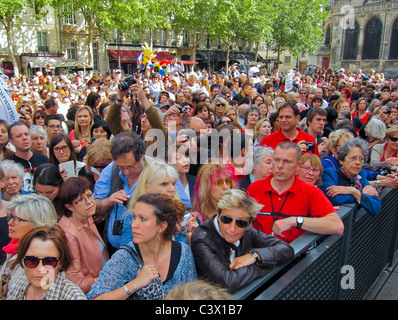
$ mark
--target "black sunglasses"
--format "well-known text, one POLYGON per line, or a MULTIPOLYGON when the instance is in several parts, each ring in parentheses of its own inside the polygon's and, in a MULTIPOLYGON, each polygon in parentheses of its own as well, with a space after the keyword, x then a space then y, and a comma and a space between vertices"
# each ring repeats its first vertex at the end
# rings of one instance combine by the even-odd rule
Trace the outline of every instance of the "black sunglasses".
POLYGON ((24 261, 24 265, 28 268, 36 268, 41 260, 43 265, 43 266, 48 269, 52 269, 56 267, 58 263, 59 259, 60 258, 52 257, 46 257, 42 259, 37 258, 39 257, 31 256, 24 256, 23 261, 24 261))
POLYGON ((398 140, 398 138, 392 137, 388 138, 393 142, 397 142, 398 140))
POLYGON ((97 169, 103 169, 109 164, 104 164, 106 165, 93 165, 91 166, 97 169))
POLYGON ((249 226, 250 224, 251 223, 247 221, 242 219, 235 219, 231 218, 231 217, 225 215, 221 215, 220 217, 220 221, 224 224, 229 224, 234 220, 235 220, 236 225, 240 228, 245 228, 249 226))

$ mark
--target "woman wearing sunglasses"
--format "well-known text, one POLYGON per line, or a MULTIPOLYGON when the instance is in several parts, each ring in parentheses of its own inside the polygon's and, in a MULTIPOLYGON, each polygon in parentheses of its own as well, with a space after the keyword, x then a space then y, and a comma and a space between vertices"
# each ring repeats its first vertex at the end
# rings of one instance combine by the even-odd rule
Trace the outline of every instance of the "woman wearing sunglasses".
POLYGON ((9 236, 12 240, 8 245, 3 247, 2 249, 7 255, 5 263, 2 266, 0 271, 1 277, 1 298, 5 299, 4 293, 5 295, 18 278, 24 274, 23 268, 19 265, 18 265, 16 252, 20 241, 28 232, 35 228, 43 226, 54 226, 57 222, 57 214, 50 200, 42 196, 35 194, 15 196, 11 201, 5 203, 5 209, 7 213, 8 227, 9 236))
POLYGON ((387 129, 385 138, 386 142, 385 144, 376 144, 372 149, 370 160, 371 163, 378 162, 386 162, 387 165, 398 166, 398 126, 394 125, 387 129))
POLYGON ((227 289, 231 292, 235 292, 255 279, 265 275, 269 271, 269 267, 288 262, 294 258, 294 251, 291 246, 273 236, 268 236, 250 226, 255 219, 258 211, 263 207, 243 191, 236 189, 229 189, 223 194, 217 205, 218 213, 202 224, 193 232, 191 246, 197 269, 198 275, 227 289))
POLYGON ((27 233, 22 239, 18 249, 17 260, 26 274, 17 280, 7 296, 7 300, 87 300, 87 298, 80 288, 65 277, 62 271, 68 268, 73 259, 71 255, 63 232, 58 226, 51 227, 42 227, 36 228, 27 233))
POLYGON ((89 291, 109 257, 107 249, 103 240, 98 231, 92 218, 96 210, 96 202, 94 198, 92 189, 93 187, 87 179, 83 177, 72 177, 65 181, 62 186, 59 194, 60 202, 64 204, 63 216, 60 220, 58 224, 65 233, 67 240, 73 259, 72 263, 66 270, 66 277, 77 285, 86 293, 89 291))

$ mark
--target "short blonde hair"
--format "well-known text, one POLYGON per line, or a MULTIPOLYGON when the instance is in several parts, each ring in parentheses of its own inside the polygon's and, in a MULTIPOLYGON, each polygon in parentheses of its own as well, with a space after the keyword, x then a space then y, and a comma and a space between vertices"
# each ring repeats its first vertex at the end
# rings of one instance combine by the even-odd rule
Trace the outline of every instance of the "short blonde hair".
POLYGON ((340 138, 344 137, 348 139, 350 139, 354 138, 353 134, 344 129, 337 129, 339 130, 332 131, 329 135, 328 139, 326 143, 327 147, 328 150, 331 151, 331 148, 335 148, 340 138))
MULTIPOLYGON (((176 168, 164 162, 158 161, 152 161, 149 165, 145 167, 143 171, 140 175, 134 192, 128 206, 128 211, 133 209, 136 203, 138 198, 142 195, 147 193, 146 186, 149 185, 155 181, 163 181, 167 176, 171 178, 173 182, 177 182, 179 178, 179 174, 176 168)), ((176 190, 174 200, 180 200, 180 199, 176 190)))
POLYGON ((232 298, 226 289, 213 284, 208 283, 202 280, 198 280, 181 284, 171 290, 166 296, 164 300, 232 300, 232 298))
POLYGON ((243 210, 246 216, 249 218, 250 222, 253 222, 257 216, 257 212, 259 212, 264 205, 259 204, 255 199, 249 196, 243 191, 239 189, 227 189, 224 193, 220 199, 217 206, 218 212, 219 214, 224 209, 234 209, 238 208, 243 210))
POLYGON ((94 141, 88 148, 85 161, 86 165, 86 171, 92 173, 91 169, 91 165, 100 160, 109 160, 109 162, 112 162, 113 160, 111 152, 111 148, 112 144, 110 140, 103 138, 99 138, 94 141))

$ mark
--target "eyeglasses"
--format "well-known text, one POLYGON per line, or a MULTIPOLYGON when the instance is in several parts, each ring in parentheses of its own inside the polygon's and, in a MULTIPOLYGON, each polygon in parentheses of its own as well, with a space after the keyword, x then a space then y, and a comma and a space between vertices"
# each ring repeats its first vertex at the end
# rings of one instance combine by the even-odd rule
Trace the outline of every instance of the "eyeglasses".
POLYGON ((49 125, 48 127, 51 129, 60 129, 63 127, 60 125, 49 125))
POLYGON ((356 156, 351 156, 347 158, 349 160, 347 161, 353 162, 359 160, 360 162, 364 162, 365 158, 364 160, 364 157, 356 156))
POLYGON ((231 186, 232 182, 232 178, 228 178, 224 180, 221 179, 216 182, 217 186, 222 187, 225 183, 227 186, 231 186))
POLYGON ((24 261, 24 265, 28 268, 36 268, 38 265, 40 261, 41 261, 44 267, 48 269, 52 269, 56 267, 58 263, 59 259, 60 258, 52 257, 46 257, 42 259, 39 258, 34 256, 24 256, 23 261, 24 261))
POLYGON ((36 118, 34 119, 44 119, 44 116, 38 115, 34 117, 36 118))
POLYGON ((236 225, 240 228, 247 228, 250 224, 251 223, 247 221, 242 219, 234 219, 231 217, 225 215, 221 215, 220 218, 221 223, 225 224, 229 224, 233 221, 235 221, 236 225))
POLYGON ((397 142, 398 140, 398 138, 392 137, 388 138, 393 142, 397 142))
POLYGON ((63 146, 61 147, 55 147, 54 146, 53 151, 59 153, 57 152, 63 151, 61 152, 65 152, 70 148, 67 146, 63 146))
POLYGON ((92 201, 94 197, 92 192, 91 194, 91 192, 86 195, 84 195, 79 199, 75 201, 74 202, 75 205, 81 205, 86 203, 88 201, 86 200, 92 201))
POLYGON ((319 168, 315 168, 307 166, 303 166, 302 169, 307 172, 308 172, 312 171, 315 175, 316 174, 320 173, 321 170, 319 168))
POLYGON ((12 219, 14 225, 18 225, 21 221, 28 222, 30 221, 25 219, 20 218, 15 215, 15 216, 10 213, 7 213, 7 222, 10 222, 12 219))

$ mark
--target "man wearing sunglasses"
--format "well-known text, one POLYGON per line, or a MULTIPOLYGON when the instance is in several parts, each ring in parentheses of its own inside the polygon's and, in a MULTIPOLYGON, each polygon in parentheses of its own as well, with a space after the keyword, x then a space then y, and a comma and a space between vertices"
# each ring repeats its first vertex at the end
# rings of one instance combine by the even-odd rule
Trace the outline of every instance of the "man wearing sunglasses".
POLYGON ((299 179, 296 174, 298 169, 301 164, 301 150, 294 142, 286 141, 281 143, 274 149, 274 156, 272 162, 272 174, 265 179, 256 181, 250 185, 246 191, 248 195, 253 197, 260 203, 264 205, 253 224, 253 227, 267 234, 272 234, 289 243, 307 231, 319 234, 341 234, 344 230, 344 225, 340 218, 335 211, 331 203, 319 188, 314 185, 309 184, 299 179))
POLYGON ((268 267, 285 263, 294 258, 294 249, 286 243, 279 240, 275 237, 266 235, 252 228, 251 224, 255 220, 257 212, 262 207, 252 198, 247 195, 244 191, 236 189, 228 189, 224 193, 218 203, 218 213, 202 224, 192 233, 191 246, 195 261, 198 275, 233 292, 245 286, 255 279, 264 275, 269 269, 268 267))

